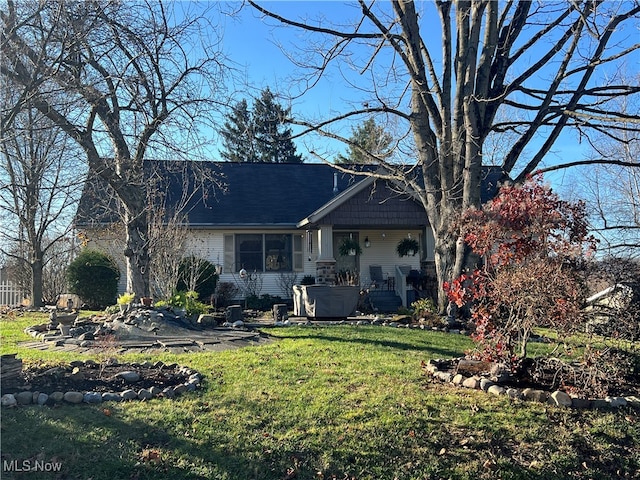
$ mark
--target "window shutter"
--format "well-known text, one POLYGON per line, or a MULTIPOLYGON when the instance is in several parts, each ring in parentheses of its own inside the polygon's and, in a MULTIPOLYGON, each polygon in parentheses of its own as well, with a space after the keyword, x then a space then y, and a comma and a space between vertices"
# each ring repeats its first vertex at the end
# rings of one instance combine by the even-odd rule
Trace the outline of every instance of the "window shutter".
POLYGON ((234 238, 233 234, 225 234, 223 238, 224 247, 224 265, 223 269, 224 273, 233 273, 234 269, 234 238))
POLYGON ((300 272, 304 270, 303 255, 303 235, 293 234, 293 271, 300 272))

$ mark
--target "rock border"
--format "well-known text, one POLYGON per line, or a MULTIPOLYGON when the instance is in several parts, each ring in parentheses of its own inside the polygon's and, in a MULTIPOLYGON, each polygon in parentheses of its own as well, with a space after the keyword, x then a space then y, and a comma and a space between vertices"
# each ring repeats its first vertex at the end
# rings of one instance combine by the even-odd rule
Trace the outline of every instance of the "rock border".
MULTIPOLYGON (((173 399, 184 393, 196 391, 201 386, 203 378, 199 372, 188 367, 175 364, 166 364, 161 361, 153 363, 146 361, 142 363, 128 363, 122 364, 114 363, 110 365, 126 365, 133 369, 129 372, 121 372, 117 375, 137 374, 135 367, 152 368, 170 368, 177 369, 178 374, 188 375, 188 380, 183 383, 162 389, 156 386, 141 389, 137 391, 133 389, 126 389, 120 392, 58 391, 48 394, 36 391, 25 390, 14 394, 10 393, 3 394, 0 400, 1 408, 7 408, 32 405, 49 406, 64 404, 100 404, 106 402, 118 402, 138 400, 145 401, 154 398, 162 398, 173 399)), ((90 368, 95 365, 95 361, 91 360, 82 361, 78 360, 68 363, 72 367, 85 367, 90 368)))
POLYGON ((457 387, 480 390, 496 396, 506 396, 513 400, 530 401, 549 404, 558 407, 582 409, 611 409, 629 406, 640 410, 640 398, 634 395, 624 396, 608 396, 604 398, 590 399, 570 395, 560 390, 550 392, 545 390, 529 388, 522 389, 504 386, 500 384, 500 379, 488 373, 483 375, 478 374, 470 376, 443 370, 439 367, 457 362, 465 358, 455 359, 432 359, 423 365, 423 370, 433 378, 443 383, 447 383, 457 387))

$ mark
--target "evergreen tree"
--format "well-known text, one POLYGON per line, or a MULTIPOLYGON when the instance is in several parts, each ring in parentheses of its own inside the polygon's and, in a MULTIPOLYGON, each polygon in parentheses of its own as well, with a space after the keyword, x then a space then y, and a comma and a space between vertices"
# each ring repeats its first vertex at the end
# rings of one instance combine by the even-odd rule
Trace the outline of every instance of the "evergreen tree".
POLYGON ((349 140, 350 143, 347 148, 347 156, 339 155, 336 160, 336 163, 343 164, 368 164, 376 162, 367 152, 383 160, 389 157, 392 151, 390 147, 393 140, 390 134, 384 130, 382 126, 377 124, 373 118, 370 118, 357 127, 352 129, 352 135, 349 140))
POLYGON ((248 107, 247 101, 243 99, 234 106, 231 112, 228 116, 220 133, 222 136, 224 149, 220 151, 221 157, 227 161, 236 162, 254 162, 258 161, 256 154, 256 145, 251 113, 248 107))
POLYGON ((287 126, 290 109, 286 109, 276 102, 275 96, 268 87, 261 94, 260 98, 254 103, 253 110, 249 112, 246 100, 239 102, 229 115, 220 132, 223 138, 224 149, 220 153, 225 160, 243 162, 288 163, 303 163, 301 155, 297 154, 295 145, 291 139, 292 132, 291 128, 287 126))
POLYGON ((291 139, 292 131, 287 125, 287 119, 290 113, 290 109, 285 109, 277 103, 274 95, 268 87, 262 91, 260 99, 255 102, 253 113, 253 119, 256 135, 257 149, 259 161, 278 163, 302 163, 302 157, 296 153, 296 147, 291 139))

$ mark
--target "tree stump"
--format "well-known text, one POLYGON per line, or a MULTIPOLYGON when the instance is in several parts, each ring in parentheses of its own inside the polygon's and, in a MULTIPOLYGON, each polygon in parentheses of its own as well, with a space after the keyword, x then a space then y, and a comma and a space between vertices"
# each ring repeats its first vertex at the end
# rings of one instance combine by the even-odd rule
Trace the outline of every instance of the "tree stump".
POLYGON ((287 319, 288 318, 288 314, 287 305, 285 304, 274 304, 272 310, 272 311, 274 322, 281 322, 287 319))

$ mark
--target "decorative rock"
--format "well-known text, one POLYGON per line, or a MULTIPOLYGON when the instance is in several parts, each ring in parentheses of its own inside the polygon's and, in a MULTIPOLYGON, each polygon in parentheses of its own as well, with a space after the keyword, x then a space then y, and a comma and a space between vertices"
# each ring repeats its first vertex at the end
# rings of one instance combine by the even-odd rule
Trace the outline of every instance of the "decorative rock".
POLYGON ((540 390, 530 389, 532 388, 525 388, 522 392, 524 399, 530 401, 537 401, 543 403, 547 402, 549 396, 548 392, 540 390))
POLYGON ((129 389, 124 391, 121 394, 121 398, 124 400, 131 400, 135 399, 139 396, 138 395, 134 390, 129 389))
POLYGON ((33 393, 29 391, 23 391, 25 392, 20 392, 15 395, 16 402, 20 405, 27 405, 32 403, 33 399, 33 393))
POLYGON ((462 384, 464 380, 464 376, 461 374, 456 374, 453 378, 452 383, 455 385, 460 385, 462 384))
POLYGON ((175 393, 173 387, 167 387, 162 390, 162 395, 165 397, 170 399, 175 397, 175 393))
POLYGON ((94 340, 94 336, 93 333, 89 332, 87 332, 82 334, 77 338, 81 341, 92 340, 94 340))
POLYGON ((47 402, 49 397, 50 396, 44 393, 39 393, 34 403, 35 403, 41 406, 45 405, 47 402))
POLYGON ((587 399, 579 397, 576 397, 572 396, 572 407, 584 409, 585 408, 591 408, 591 401, 587 399))
POLYGON ((498 396, 503 395, 506 393, 506 389, 503 387, 499 385, 493 385, 488 388, 487 392, 494 395, 498 396))
POLYGON ((519 389, 513 388, 509 388, 506 390, 506 394, 511 398, 516 399, 522 399, 523 397, 522 393, 519 389))
POLYGON ((480 379, 477 377, 472 377, 465 379, 462 383, 463 387, 469 388, 472 389, 478 389, 480 386, 480 379))
POLYGON ((140 390, 139 390, 137 395, 139 399, 143 400, 147 400, 153 398, 154 395, 153 394, 150 390, 146 389, 142 389, 140 390))
POLYGON ((627 405, 627 400, 623 397, 611 397, 607 396, 606 398, 605 396, 605 401, 609 402, 611 407, 614 408, 623 407, 627 405))
POLYGON ((165 366, 164 362, 160 361, 158 361, 153 364, 153 367, 157 369, 161 369, 165 366))
POLYGON ((234 322, 230 325, 234 328, 239 328, 244 326, 244 322, 242 320, 238 320, 234 322))
POLYGON ((185 385, 181 384, 182 385, 178 385, 173 388, 173 391, 175 395, 179 395, 187 391, 187 387, 185 385))
POLYGON ((132 383, 137 382, 140 378, 140 374, 134 371, 124 371, 126 372, 121 372, 116 374, 115 376, 119 378, 121 378, 127 383, 132 383))
POLYGON ((13 394, 4 394, 0 399, 0 404, 3 408, 8 407, 13 407, 17 405, 17 400, 13 394))
POLYGON ((506 365, 501 363, 493 363, 490 368, 491 380, 498 383, 503 382, 507 380, 511 377, 511 373, 506 365))
POLYGON ((140 366, 144 368, 153 368, 154 364, 148 360, 141 363, 140 366))
POLYGON ((556 406, 571 407, 573 403, 572 399, 567 393, 560 391, 554 391, 550 396, 548 400, 549 403, 556 406))
POLYGON ((199 383, 199 382, 190 381, 185 384, 186 388, 187 386, 187 391, 194 391, 196 390, 199 383))
POLYGON ((198 373, 194 373, 190 375, 188 380, 189 382, 194 381, 198 383, 198 385, 201 381, 201 375, 198 373))
POLYGON ((70 378, 74 380, 83 380, 85 377, 85 375, 81 372, 79 367, 74 367, 74 368, 71 374, 70 373, 70 378))
POLYGON ((159 395, 162 393, 162 389, 160 387, 156 386, 152 386, 149 390, 154 397, 159 395))
POLYGON ((71 391, 64 393, 63 400, 69 403, 75 404, 79 404, 83 401, 84 397, 83 393, 74 391, 71 391))
POLYGON ((64 393, 59 391, 56 391, 49 395, 49 399, 54 402, 57 403, 62 402, 64 397, 64 393))
POLYGON ((447 383, 452 381, 452 374, 448 372, 442 372, 438 371, 440 372, 436 372, 435 376, 440 380, 443 382, 447 383))
POLYGON ((112 392, 105 392, 101 395, 103 403, 104 402, 113 401, 117 402, 122 400, 122 398, 119 394, 112 392))
POLYGON ((636 408, 640 408, 640 398, 636 396, 628 396, 624 398, 626 399, 628 404, 636 408))
POLYGON ((490 387, 494 385, 494 381, 493 383, 491 380, 484 378, 483 377, 480 381, 480 388, 484 391, 486 392, 490 387))
POLYGON ((84 394, 83 402, 93 404, 101 403, 102 401, 102 397, 101 393, 95 392, 88 392, 84 394))
POLYGON ((606 409, 611 408, 611 404, 605 400, 603 399, 595 399, 591 401, 591 407, 594 409, 606 409))

